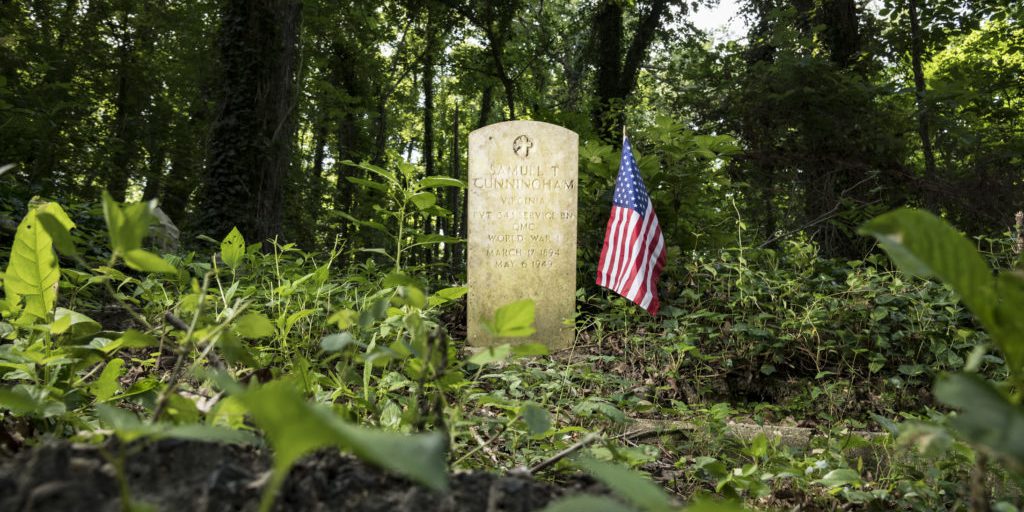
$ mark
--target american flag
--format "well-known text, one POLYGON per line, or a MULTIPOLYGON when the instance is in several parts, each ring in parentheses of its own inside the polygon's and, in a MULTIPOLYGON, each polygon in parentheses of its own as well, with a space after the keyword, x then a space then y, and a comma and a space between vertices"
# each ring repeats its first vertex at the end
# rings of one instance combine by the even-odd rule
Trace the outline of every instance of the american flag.
POLYGON ((657 313, 660 305, 657 293, 657 282, 666 260, 664 239, 656 215, 635 161, 628 138, 624 137, 622 155, 611 214, 607 224, 605 238, 598 265, 597 284, 613 291, 639 305, 653 315, 657 313))

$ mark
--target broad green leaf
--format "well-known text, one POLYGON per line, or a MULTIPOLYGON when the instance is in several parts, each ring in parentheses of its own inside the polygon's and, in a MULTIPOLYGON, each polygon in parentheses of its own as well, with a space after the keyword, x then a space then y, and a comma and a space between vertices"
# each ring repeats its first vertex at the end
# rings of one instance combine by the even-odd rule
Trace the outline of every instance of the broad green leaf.
POLYGON ((924 210, 900 209, 879 216, 862 226, 859 232, 875 237, 881 246, 902 270, 921 277, 937 277, 952 287, 960 296, 965 305, 987 326, 991 327, 995 302, 993 295, 993 273, 971 242, 944 221, 924 210))
POLYGON ((26 216, 17 228, 4 278, 4 287, 6 298, 12 308, 17 308, 21 303, 23 314, 45 321, 54 307, 57 296, 57 286, 60 276, 59 266, 51 238, 38 222, 37 209, 32 209, 26 216))
POLYGON ((123 372, 124 361, 118 358, 114 358, 107 363, 99 377, 89 386, 89 390, 94 396, 97 402, 104 402, 108 400, 121 389, 120 385, 118 381, 123 372))
POLYGON ((484 348, 472 355, 467 361, 468 363, 480 366, 505 360, 512 354, 512 347, 508 344, 501 345, 484 348))
POLYGON ((275 328, 273 323, 264 315, 260 313, 251 312, 244 315, 235 322, 235 330, 244 338, 250 339, 265 338, 275 335, 275 328))
POLYGON ((54 320, 51 326, 51 333, 57 335, 68 334, 73 338, 83 338, 95 334, 101 330, 102 326, 94 320, 80 313, 64 308, 57 307, 55 311, 54 316, 54 320))
POLYGON ((1024 471, 1024 408, 1012 404, 989 383, 977 375, 959 373, 940 378, 936 383, 934 392, 937 399, 948 406, 960 409, 960 414, 949 419, 953 426, 970 441, 989 447, 993 452, 1008 458, 1017 471, 1024 471))
POLYGON ((108 404, 98 404, 96 407, 96 414, 102 424, 114 431, 118 438, 126 442, 130 442, 136 439, 149 435, 155 434, 158 430, 160 426, 153 424, 143 423, 134 413, 108 404))
POLYGON ((542 512, 635 512, 635 509, 627 506, 621 502, 610 497, 604 496, 598 496, 582 494, 562 498, 555 501, 543 509, 542 512))
POLYGON ((444 435, 437 433, 407 435, 370 430, 346 423, 329 408, 308 402, 289 382, 275 381, 247 391, 238 397, 264 432, 274 450, 275 472, 274 480, 279 483, 293 463, 305 454, 320 448, 331 446, 343 447, 368 462, 437 490, 447 488, 447 473, 444 448, 444 435))
POLYGON ((42 227, 52 239, 54 245, 58 251, 66 256, 77 257, 77 251, 71 238, 70 231, 75 225, 60 205, 56 203, 51 202, 40 206, 37 210, 37 214, 39 222, 42 227))
POLYGON ((370 189, 377 190, 381 192, 387 192, 388 189, 386 185, 371 180, 355 177, 345 177, 350 182, 370 189))
POLYGON ((237 336, 232 332, 228 331, 222 333, 217 340, 217 345, 223 355, 228 362, 232 364, 242 364, 248 367, 255 367, 259 365, 246 344, 237 336))
POLYGON ((599 481, 607 486, 615 495, 624 499, 644 511, 651 512, 669 511, 676 509, 670 497, 657 485, 644 476, 625 467, 592 459, 583 459, 577 462, 582 467, 599 481))
POLYGON ((98 348, 105 353, 110 354, 122 348, 142 348, 155 346, 159 345, 159 341, 152 336, 145 334, 133 329, 129 329, 122 334, 119 338, 98 348))
POLYGON ((149 225, 155 220, 151 212, 153 202, 145 202, 123 205, 114 200, 105 190, 102 198, 104 214, 112 247, 116 253, 123 255, 128 252, 142 247, 142 241, 147 234, 149 225))
POLYGON ((461 243, 465 241, 460 238, 436 234, 428 234, 424 235, 420 235, 416 237, 416 243, 410 246, 415 246, 435 244, 442 244, 440 243, 450 244, 461 243))
POLYGON ((257 437, 250 432, 219 425, 193 424, 183 424, 181 425, 171 425, 157 433, 157 437, 216 443, 226 443, 240 445, 251 445, 257 443, 257 437))
POLYGON ((858 472, 852 469, 844 468, 832 470, 820 479, 815 481, 815 483, 831 488, 846 486, 848 485, 859 486, 862 481, 858 472))
POLYGON ((141 249, 132 249, 123 253, 122 256, 129 267, 143 272, 160 273, 176 274, 177 270, 171 263, 154 253, 141 249))
POLYGON ((449 187, 466 188, 466 184, 460 180, 453 178, 441 176, 428 176, 418 181, 416 185, 419 189, 426 188, 449 187))
POLYGON ((533 325, 535 317, 535 302, 531 299, 523 299, 498 308, 495 313, 494 322, 483 324, 489 328, 495 337, 524 337, 532 335, 535 331, 533 325))
POLYGON ((64 403, 49 397, 45 390, 24 385, 18 385, 13 388, 0 388, 0 409, 6 409, 19 416, 29 416, 43 418, 49 418, 63 415, 67 410, 64 403))
POLYGON ((38 404, 33 397, 19 389, 0 388, 0 410, 8 410, 18 415, 26 415, 34 412, 38 404))
POLYGON ((437 203, 437 199, 436 195, 430 192, 419 192, 409 197, 409 201, 413 203, 419 210, 424 210, 433 206, 437 203))
POLYGON ((323 338, 320 344, 322 349, 326 352, 337 352, 352 344, 356 343, 355 338, 348 332, 342 332, 329 335, 323 338))
POLYGON ((221 251, 221 258, 226 265, 233 270, 236 270, 242 262, 245 255, 246 247, 244 238, 236 226, 231 231, 223 240, 220 245, 221 251))
POLYGON ((685 512, 744 512, 746 509, 738 504, 730 502, 717 502, 699 499, 682 510, 685 512))
POLYGON ((332 314, 326 321, 330 324, 334 324, 341 330, 347 330, 353 325, 357 317, 357 313, 350 309, 340 309, 332 314))
POLYGON ((548 412, 538 404, 532 402, 528 402, 522 406, 520 414, 522 415, 524 421, 527 425, 530 435, 534 436, 538 436, 547 432, 551 427, 551 421, 548 412))
POLYGON ((1024 381, 1024 271, 1017 270, 1001 272, 996 281, 998 301, 994 314, 995 329, 989 332, 998 344, 1006 357, 1012 371, 1017 373, 1018 382, 1024 381))
POLYGON ((456 300, 464 296, 468 292, 468 288, 463 286, 464 287, 450 287, 439 290, 429 297, 428 303, 432 307, 456 300))

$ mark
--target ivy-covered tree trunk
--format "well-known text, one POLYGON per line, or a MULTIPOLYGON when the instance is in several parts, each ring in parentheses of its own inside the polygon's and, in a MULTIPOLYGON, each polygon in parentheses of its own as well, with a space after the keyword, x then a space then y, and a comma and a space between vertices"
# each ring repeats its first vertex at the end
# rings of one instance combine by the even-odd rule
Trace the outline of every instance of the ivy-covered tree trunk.
POLYGON ((295 135, 296 77, 301 9, 300 0, 226 0, 222 6, 219 48, 221 69, 220 101, 216 119, 213 124, 207 161, 207 171, 198 212, 201 228, 206 234, 216 237, 223 236, 235 225, 250 239, 264 240, 281 234, 284 185, 290 171, 295 135))
MULTIPOLYGON (((623 108, 627 97, 635 89, 640 69, 646 59, 648 51, 669 10, 669 0, 653 0, 643 9, 638 6, 640 17, 628 47, 623 54, 625 42, 624 19, 624 3, 620 0, 602 0, 598 5, 594 20, 593 50, 596 56, 596 95, 592 114, 594 127, 606 141, 618 141, 618 129, 624 123, 625 117, 623 108)), ((680 6, 685 10, 685 3, 680 6)))

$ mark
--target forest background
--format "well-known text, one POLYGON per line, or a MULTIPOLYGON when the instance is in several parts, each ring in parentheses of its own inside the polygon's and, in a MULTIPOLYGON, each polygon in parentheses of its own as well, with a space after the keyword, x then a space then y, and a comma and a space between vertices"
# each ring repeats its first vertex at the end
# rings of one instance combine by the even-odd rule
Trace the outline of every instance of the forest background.
MULTIPOLYGON (((232 430, 217 439, 238 442, 238 433, 263 430, 279 459, 262 501, 268 508, 297 457, 321 445, 361 446, 364 439, 327 420, 324 439, 290 449, 280 414, 337 419, 389 432, 444 431, 448 467, 502 469, 524 466, 554 481, 574 464, 551 456, 586 439, 586 455, 641 469, 682 500, 706 492, 760 507, 1015 510, 1022 506, 1023 411, 1024 330, 1012 308, 1024 304, 1022 195, 1024 184, 1024 9, 1012 0, 739 0, 743 32, 734 40, 704 33, 692 21, 714 3, 670 0, 507 1, 408 0, 371 3, 324 0, 6 0, 0 4, 0 261, 5 269, 0 328, 0 449, 14 453, 50 435, 88 441, 184 436, 196 424, 232 430), (473 356, 464 352, 466 138, 473 129, 512 118, 551 122, 580 133, 577 339, 570 354, 537 359, 543 348, 511 345, 473 356), (592 285, 626 125, 665 235, 670 263, 662 279, 663 312, 655 319, 592 285), (794 428, 801 440, 737 433, 736 423, 794 428), (876 239, 902 267, 949 283, 909 278, 876 250, 876 239), (919 212, 882 214, 903 205, 929 210, 968 235, 919 212)), ((402 467, 410 452, 356 454, 429 486, 434 465, 402 467)), ((529 330, 530 309, 524 305, 490 326, 507 334, 529 330)), ((619 474, 581 463, 614 490, 619 474)), ((173 499, 145 489, 143 499, 173 499)), ((124 488, 148 489, 143 478, 124 488)))

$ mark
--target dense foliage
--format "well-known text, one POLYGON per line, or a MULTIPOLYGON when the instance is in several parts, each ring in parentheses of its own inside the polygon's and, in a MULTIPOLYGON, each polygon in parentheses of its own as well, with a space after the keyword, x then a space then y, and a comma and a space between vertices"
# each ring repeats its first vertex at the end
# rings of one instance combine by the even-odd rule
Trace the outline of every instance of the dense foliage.
MULTIPOLYGON (((16 0, 0 5, 0 454, 8 455, 55 437, 95 443, 115 462, 141 443, 172 438, 266 446, 274 453, 273 471, 259 487, 268 510, 294 463, 314 450, 335 446, 430 489, 445 489, 449 469, 523 470, 556 483, 583 469, 615 497, 577 496, 555 503, 550 510, 666 510, 708 497, 758 508, 898 510, 1017 510, 1024 506, 1024 315, 1024 215, 1018 213, 1024 193, 1024 30, 1019 2, 743 0, 746 38, 728 41, 693 27, 692 16, 715 3, 671 0, 404 0, 373 3, 326 0, 16 0), (475 352, 464 345, 467 132, 494 122, 516 119, 547 120, 580 133, 579 228, 576 342, 563 353, 516 340, 533 332, 534 305, 526 299, 500 309, 486 327, 509 343, 475 352), (656 318, 592 284, 620 157, 617 137, 626 126, 670 249, 656 318)), ((701 501, 694 510, 731 510, 731 506, 701 501)), ((143 507, 123 488, 124 507, 143 507)))

